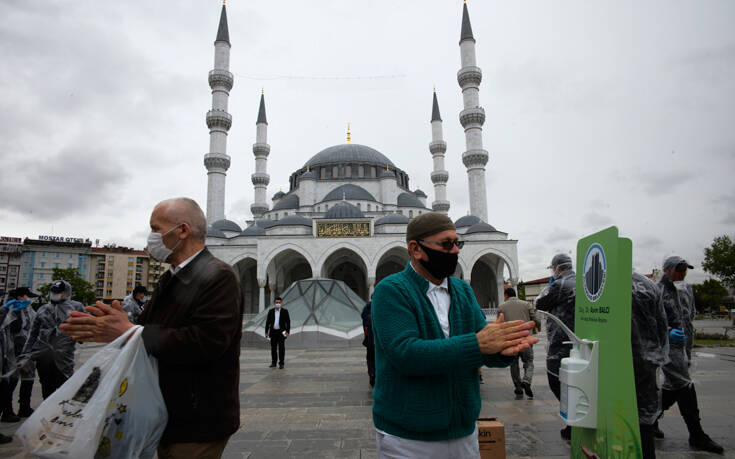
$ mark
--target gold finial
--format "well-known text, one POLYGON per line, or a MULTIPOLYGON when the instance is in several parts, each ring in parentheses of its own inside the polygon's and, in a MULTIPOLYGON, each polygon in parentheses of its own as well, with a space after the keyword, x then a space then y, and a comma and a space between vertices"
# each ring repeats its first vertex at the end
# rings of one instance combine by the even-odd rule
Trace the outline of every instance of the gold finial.
POLYGON ((223 0, 223 6, 227 5, 226 4, 226 0, 223 0))
POLYGON ((261 91, 261 95, 264 95, 264 89, 262 86, 261 91))
POLYGON ((352 143, 351 140, 350 123, 351 122, 348 122, 347 131, 347 137, 346 144, 350 144, 352 143))
POLYGON ((433 88, 433 92, 436 93, 436 87, 434 84, 433 88))

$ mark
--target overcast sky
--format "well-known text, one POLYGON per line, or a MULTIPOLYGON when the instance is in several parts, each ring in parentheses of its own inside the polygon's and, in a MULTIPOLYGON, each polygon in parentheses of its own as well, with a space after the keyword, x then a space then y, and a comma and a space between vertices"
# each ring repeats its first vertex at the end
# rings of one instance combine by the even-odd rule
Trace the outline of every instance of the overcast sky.
MULTIPOLYGON (((668 254, 679 253, 697 267, 688 280, 701 281, 703 250, 718 234, 735 234, 735 1, 537 1, 509 2, 472 0, 468 3, 477 49, 477 61, 483 72, 479 99, 487 114, 482 140, 491 157, 486 169, 489 223, 518 241, 521 279, 528 280, 549 275, 546 266, 554 253, 575 251, 577 239, 614 224, 633 241, 635 269, 649 273, 668 254)), ((206 204, 206 171, 202 163, 210 141, 204 117, 212 102, 206 75, 213 66, 213 45, 221 8, 219 0, 99 2, 95 1, 0 0, 0 234, 19 237, 52 235, 88 238, 143 248, 150 209, 163 198, 184 195, 206 204)), ((232 163, 227 175, 225 216, 243 226, 251 218, 253 157, 251 148, 261 88, 265 88, 270 146, 268 196, 288 187, 288 175, 322 149, 345 141, 346 122, 352 122, 352 141, 376 148, 409 174, 411 189, 419 188, 434 200, 429 150, 432 87, 436 85, 447 144, 448 193, 453 220, 467 214, 469 206, 466 171, 460 159, 466 143, 457 116, 463 104, 457 78, 462 3, 458 0, 349 1, 231 0, 227 5, 234 84, 228 104, 234 121, 227 144, 232 163)))

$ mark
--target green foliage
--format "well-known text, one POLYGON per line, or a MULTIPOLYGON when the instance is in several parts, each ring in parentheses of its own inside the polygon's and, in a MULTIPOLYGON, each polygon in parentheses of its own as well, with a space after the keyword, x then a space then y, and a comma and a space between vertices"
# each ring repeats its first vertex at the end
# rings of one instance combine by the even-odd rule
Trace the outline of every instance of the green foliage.
POLYGON ((525 287, 525 285, 520 285, 520 283, 517 287, 517 297, 522 300, 526 300, 525 287))
MULTIPOLYGON (((59 280, 63 280, 69 283, 72 289, 72 295, 71 299, 80 302, 84 305, 92 304, 95 296, 94 288, 92 284, 84 280, 80 275, 77 268, 53 268, 52 277, 54 281, 59 280)), ((49 290, 51 283, 42 286, 38 289, 39 297, 37 301, 43 304, 49 302, 49 290)))
POLYGON ((704 249, 705 257, 702 265, 704 270, 719 278, 728 288, 735 288, 735 244, 729 235, 723 235, 715 238, 711 246, 704 249))
POLYGON ((700 284, 696 284, 692 285, 695 299, 695 303, 698 310, 708 310, 719 307, 723 302, 724 297, 728 296, 728 292, 721 282, 715 279, 709 279, 700 284))

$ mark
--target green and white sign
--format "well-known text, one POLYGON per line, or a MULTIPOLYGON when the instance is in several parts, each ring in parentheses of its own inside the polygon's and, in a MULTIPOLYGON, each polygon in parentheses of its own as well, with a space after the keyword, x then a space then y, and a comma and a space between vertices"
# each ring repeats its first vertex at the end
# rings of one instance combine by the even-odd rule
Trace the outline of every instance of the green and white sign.
POLYGON ((597 417, 597 429, 572 427, 571 457, 585 459, 595 454, 600 458, 630 458, 641 457, 640 435, 631 351, 631 301, 632 243, 628 238, 618 238, 618 229, 614 226, 579 240, 577 247, 577 268, 575 314, 575 334, 580 338, 599 342, 597 417))

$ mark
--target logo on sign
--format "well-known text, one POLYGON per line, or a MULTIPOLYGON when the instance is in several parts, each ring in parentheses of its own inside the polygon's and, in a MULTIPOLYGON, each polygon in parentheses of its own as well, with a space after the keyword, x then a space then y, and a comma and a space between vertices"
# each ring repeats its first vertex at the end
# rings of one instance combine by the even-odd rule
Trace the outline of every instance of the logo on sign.
POLYGON ((598 243, 593 243, 587 251, 584 261, 583 272, 584 277, 583 280, 584 291, 586 296, 589 301, 594 302, 598 300, 602 295, 605 286, 607 267, 605 254, 602 246, 598 243))

